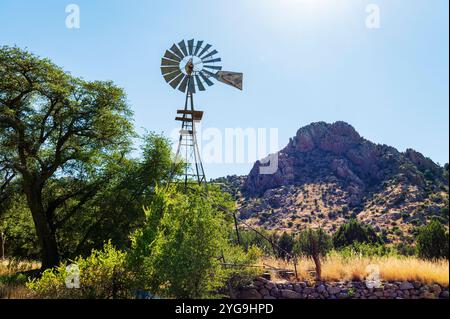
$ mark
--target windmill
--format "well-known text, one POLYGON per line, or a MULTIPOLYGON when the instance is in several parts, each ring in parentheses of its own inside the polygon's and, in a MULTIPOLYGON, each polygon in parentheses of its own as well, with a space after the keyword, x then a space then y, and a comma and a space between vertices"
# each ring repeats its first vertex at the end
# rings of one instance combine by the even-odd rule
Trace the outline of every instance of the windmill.
MULTIPOLYGON (((165 80, 173 89, 177 89, 185 94, 185 102, 184 109, 178 109, 175 120, 181 122, 181 127, 178 145, 176 153, 175 160, 184 162, 184 181, 185 189, 190 181, 195 180, 200 185, 204 184, 206 188, 206 179, 204 170, 197 141, 195 126, 203 118, 203 111, 196 110, 194 106, 194 94, 200 91, 205 91, 207 87, 212 86, 215 80, 232 86, 242 90, 242 86, 243 74, 238 72, 222 71, 222 66, 218 65, 221 59, 218 55, 217 50, 213 49, 211 44, 205 44, 204 41, 196 41, 192 39, 186 42, 183 40, 177 44, 173 44, 170 49, 166 50, 161 62, 161 71, 165 80)), ((174 169, 173 169, 169 180, 173 179, 174 169)))

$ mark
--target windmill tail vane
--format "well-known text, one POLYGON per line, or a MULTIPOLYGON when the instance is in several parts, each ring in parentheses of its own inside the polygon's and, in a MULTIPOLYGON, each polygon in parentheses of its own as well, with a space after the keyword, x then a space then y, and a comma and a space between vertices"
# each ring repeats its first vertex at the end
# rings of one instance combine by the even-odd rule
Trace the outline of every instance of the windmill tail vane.
MULTIPOLYGON (((182 160, 184 166, 183 179, 186 190, 189 182, 196 181, 199 185, 203 185, 207 188, 206 178, 197 141, 195 126, 203 118, 203 111, 195 110, 193 95, 200 91, 204 91, 216 81, 229 85, 242 90, 243 86, 243 74, 238 72, 222 71, 222 66, 217 64, 223 60, 217 56, 218 51, 212 48, 212 44, 207 44, 203 41, 196 41, 192 39, 187 41, 183 40, 176 44, 173 44, 164 54, 161 61, 161 72, 165 81, 173 88, 185 93, 185 102, 184 109, 177 110, 177 117, 174 119, 181 122, 180 134, 176 153, 175 157, 176 161, 182 160)), ((169 180, 169 184, 174 176, 175 168, 173 168, 169 180)))

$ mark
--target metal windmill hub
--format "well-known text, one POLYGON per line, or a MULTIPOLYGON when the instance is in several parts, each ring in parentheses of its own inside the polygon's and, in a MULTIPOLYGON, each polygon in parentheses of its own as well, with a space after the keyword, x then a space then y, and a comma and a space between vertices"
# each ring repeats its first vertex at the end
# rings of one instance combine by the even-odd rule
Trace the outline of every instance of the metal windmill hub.
POLYGON ((204 41, 196 41, 193 39, 186 41, 183 40, 176 44, 173 44, 170 49, 166 50, 161 62, 161 71, 165 81, 174 88, 184 92, 189 91, 194 94, 197 91, 205 91, 207 87, 212 86, 215 80, 231 85, 242 90, 242 73, 222 71, 222 66, 220 65, 221 59, 218 55, 218 51, 212 48, 211 44, 204 44, 204 41))

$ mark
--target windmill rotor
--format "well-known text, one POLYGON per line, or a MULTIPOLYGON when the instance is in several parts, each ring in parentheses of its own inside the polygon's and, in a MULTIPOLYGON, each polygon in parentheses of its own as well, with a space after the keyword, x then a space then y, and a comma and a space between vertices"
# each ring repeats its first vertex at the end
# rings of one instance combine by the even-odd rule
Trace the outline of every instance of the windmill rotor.
POLYGON ((213 49, 211 44, 208 44, 203 41, 197 41, 191 39, 187 41, 183 40, 172 45, 164 54, 161 61, 161 72, 165 81, 174 88, 184 93, 189 90, 192 94, 198 91, 205 91, 207 87, 212 86, 215 80, 235 87, 242 90, 242 73, 225 71, 222 71, 222 67, 219 63, 222 61, 218 54, 217 50, 213 49))

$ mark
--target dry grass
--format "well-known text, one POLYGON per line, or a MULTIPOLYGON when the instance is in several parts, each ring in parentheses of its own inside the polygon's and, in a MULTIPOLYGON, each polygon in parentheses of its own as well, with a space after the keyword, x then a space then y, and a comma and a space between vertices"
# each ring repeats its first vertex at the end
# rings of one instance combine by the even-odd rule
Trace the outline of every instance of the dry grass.
POLYGON ((26 276, 22 273, 29 271, 41 268, 40 267, 40 263, 31 261, 5 260, 0 260, 0 298, 13 299, 19 299, 30 298, 31 296, 30 292, 25 286, 26 276))
POLYGON ((40 268, 40 262, 22 260, 8 259, 1 260, 0 258, 0 276, 13 275, 19 272, 23 272, 38 269, 40 268))
MULTIPOLYGON (((394 256, 378 257, 360 257, 356 256, 350 257, 345 257, 336 253, 332 253, 322 262, 322 279, 329 281, 364 280, 367 274, 367 266, 374 265, 378 267, 381 279, 387 281, 418 281, 429 284, 436 283, 446 286, 449 285, 449 260, 428 261, 412 257, 398 257, 394 256)), ((298 261, 297 269, 300 280, 313 280, 314 264, 312 260, 305 258, 298 261)), ((293 271, 294 267, 292 262, 289 263, 282 260, 271 258, 264 258, 258 263, 261 265, 265 264, 279 268, 289 269, 293 271)), ((275 274, 275 281, 281 279, 275 274)))

